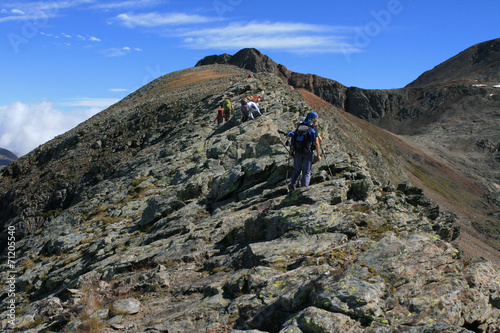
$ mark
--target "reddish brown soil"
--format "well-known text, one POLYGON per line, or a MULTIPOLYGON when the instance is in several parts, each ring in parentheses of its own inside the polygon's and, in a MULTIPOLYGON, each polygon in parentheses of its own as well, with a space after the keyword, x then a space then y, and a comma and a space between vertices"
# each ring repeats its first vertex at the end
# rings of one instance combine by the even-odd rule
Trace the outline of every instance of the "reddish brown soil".
MULTIPOLYGON (((482 206, 482 199, 485 193, 483 188, 452 167, 440 157, 401 136, 395 135, 377 127, 377 134, 370 137, 371 141, 375 139, 377 135, 388 143, 397 155, 402 156, 407 163, 405 167, 407 174, 416 185, 426 190, 426 195, 439 205, 443 211, 452 211, 459 216, 458 224, 461 228, 461 236, 454 242, 463 252, 465 259, 469 260, 478 257, 483 257, 500 266, 500 251, 490 246, 485 241, 487 237, 474 228, 468 221, 484 214, 484 206, 482 206), (426 176, 430 175, 431 179, 422 179, 417 170, 424 170, 426 176)), ((325 109, 333 109, 332 105, 319 97, 304 89, 298 89, 307 103, 318 110, 325 109)), ((367 135, 373 132, 375 126, 368 123, 350 114, 343 112, 342 115, 366 130, 367 135)))

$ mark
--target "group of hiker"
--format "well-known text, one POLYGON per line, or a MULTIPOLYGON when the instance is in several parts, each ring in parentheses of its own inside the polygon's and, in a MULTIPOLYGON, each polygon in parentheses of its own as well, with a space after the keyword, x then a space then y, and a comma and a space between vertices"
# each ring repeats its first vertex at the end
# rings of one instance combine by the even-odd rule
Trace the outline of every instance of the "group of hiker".
MULTIPOLYGON (((301 187, 305 187, 309 186, 311 175, 311 170, 313 163, 321 161, 321 146, 322 138, 319 134, 318 123, 318 114, 312 110, 306 117, 301 119, 297 128, 288 134, 290 148, 288 152, 290 156, 294 161, 294 167, 291 180, 288 186, 289 192, 293 192, 297 187, 300 178, 301 187)), ((254 119, 253 112, 255 111, 262 116, 257 104, 262 98, 258 96, 247 96, 241 100, 241 121, 245 122, 250 119, 254 119)), ((231 115, 234 114, 234 108, 230 98, 226 98, 218 111, 217 120, 219 124, 230 119, 231 115)))
MULTIPOLYGON (((258 96, 248 96, 240 100, 241 105, 240 109, 242 117, 240 121, 245 122, 250 119, 254 119, 253 113, 257 112, 259 116, 263 116, 257 104, 262 98, 258 96)), ((232 114, 234 114, 234 106, 233 106, 230 98, 226 98, 223 102, 221 107, 218 109, 217 116, 216 120, 219 125, 225 121, 229 121, 232 114)))
POLYGON ((232 113, 234 113, 234 108, 232 105, 230 98, 226 98, 223 102, 222 106, 218 109, 217 117, 216 120, 219 125, 225 121, 229 121, 230 118, 232 113))
MULTIPOLYGON (((318 114, 312 110, 306 116, 300 120, 296 129, 289 133, 287 142, 291 148, 286 150, 288 150, 289 155, 294 161, 294 166, 291 180, 288 186, 289 193, 293 192, 297 187, 300 177, 300 186, 305 187, 309 186, 311 175, 311 170, 313 163, 321 161, 321 148, 322 138, 319 134, 318 121, 318 114)), ((258 116, 262 116, 257 103, 263 99, 258 96, 248 96, 240 100, 241 121, 244 122, 254 118, 253 112, 257 112, 258 116)), ((229 97, 223 101, 222 105, 218 110, 217 118, 216 119, 219 125, 225 121, 229 121, 232 114, 234 114, 234 107, 229 97)), ((249 73, 249 78, 253 77, 253 73, 249 73)))

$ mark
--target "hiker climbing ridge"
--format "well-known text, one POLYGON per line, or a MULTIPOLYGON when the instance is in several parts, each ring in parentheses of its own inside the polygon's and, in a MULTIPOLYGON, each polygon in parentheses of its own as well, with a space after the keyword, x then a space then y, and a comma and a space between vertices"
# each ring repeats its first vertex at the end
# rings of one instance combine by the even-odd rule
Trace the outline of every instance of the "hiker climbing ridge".
POLYGON ((225 116, 224 112, 224 108, 220 107, 217 112, 217 116, 215 120, 216 120, 218 125, 221 125, 219 124, 223 123, 225 116))
POLYGON ((317 112, 309 112, 305 119, 299 123, 299 126, 287 135, 291 138, 290 156, 294 159, 294 167, 289 187, 289 191, 293 191, 296 189, 299 177, 302 173, 301 182, 301 187, 305 187, 309 186, 311 175, 311 170, 314 159, 314 152, 316 152, 318 161, 321 161, 320 142, 316 128, 317 128, 318 116, 317 112))
POLYGON ((261 116, 263 115, 262 114, 258 107, 258 106, 257 102, 261 101, 261 97, 257 96, 247 96, 240 101, 241 104, 242 122, 246 122, 249 119, 254 119, 253 112, 253 110, 257 111, 257 113, 261 116))
POLYGON ((234 112, 234 108, 232 105, 231 100, 229 97, 224 100, 223 105, 224 113, 224 117, 225 121, 229 121, 231 114, 235 113, 234 112))

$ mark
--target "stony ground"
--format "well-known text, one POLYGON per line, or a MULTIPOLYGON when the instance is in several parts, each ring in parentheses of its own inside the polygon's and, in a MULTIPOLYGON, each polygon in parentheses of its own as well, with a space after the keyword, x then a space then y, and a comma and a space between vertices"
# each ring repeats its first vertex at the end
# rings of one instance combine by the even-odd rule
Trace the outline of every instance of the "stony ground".
MULTIPOLYGON (((67 134, 61 136, 6 168, 1 175, 3 223, 17 228, 17 258, 15 327, 22 332, 73 331, 94 332, 419 332, 497 332, 500 328, 500 269, 489 260, 468 257, 452 243, 460 236, 460 216, 440 206, 407 174, 408 150, 392 135, 366 123, 361 125, 334 108, 319 110, 325 144, 324 161, 314 166, 311 186, 288 194, 287 185, 291 171, 284 136, 298 119, 313 108, 301 95, 272 74, 260 74, 254 79, 247 78, 246 72, 231 66, 209 66, 173 73, 157 80, 67 134), (215 124, 216 110, 225 97, 237 99, 254 94, 263 96, 263 117, 241 124, 238 113, 221 127, 215 124)), ((12 299, 5 290, 0 297, 4 310, 12 299)), ((2 312, 3 327, 9 329, 9 310, 2 312)), ((7 281, 8 265, 2 265, 1 281, 7 281)))

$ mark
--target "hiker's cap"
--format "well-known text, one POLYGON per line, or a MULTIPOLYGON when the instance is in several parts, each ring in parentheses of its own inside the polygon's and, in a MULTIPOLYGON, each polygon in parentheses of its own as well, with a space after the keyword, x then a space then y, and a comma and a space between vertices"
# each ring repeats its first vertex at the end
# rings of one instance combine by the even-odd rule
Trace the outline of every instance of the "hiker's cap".
POLYGON ((317 118, 318 116, 318 114, 316 112, 313 111, 309 112, 307 116, 305 117, 310 120, 313 119, 317 118))
POLYGON ((304 122, 305 125, 309 124, 309 122, 313 119, 317 118, 318 116, 318 114, 316 112, 312 111, 308 113, 304 122))

